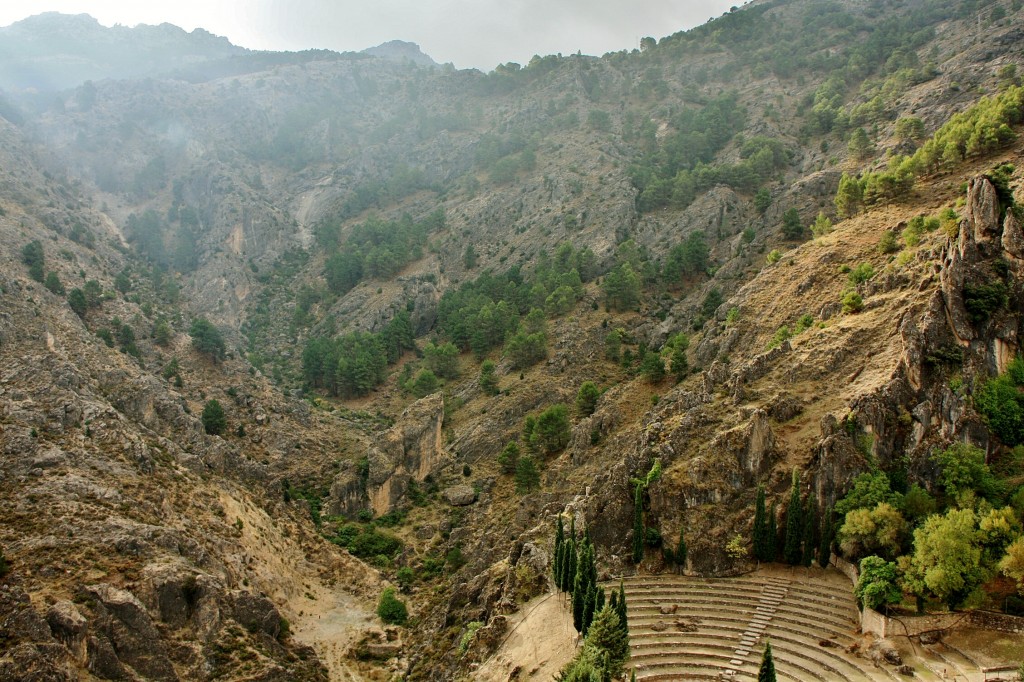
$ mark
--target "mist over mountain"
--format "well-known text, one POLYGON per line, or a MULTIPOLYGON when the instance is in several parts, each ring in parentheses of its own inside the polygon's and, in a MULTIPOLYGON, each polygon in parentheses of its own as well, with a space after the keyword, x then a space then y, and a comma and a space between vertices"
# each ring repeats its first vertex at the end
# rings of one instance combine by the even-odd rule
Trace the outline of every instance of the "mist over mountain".
POLYGON ((0 88, 11 90, 33 89, 45 91, 60 91, 77 86, 85 81, 150 76, 197 63, 247 53, 245 49, 233 45, 225 38, 213 35, 201 28, 188 33, 172 24, 104 27, 88 14, 72 15, 49 12, 31 17, 0 29, 0 88))
POLYGON ((0 34, 0 673, 0 680, 486 680, 627 677, 754 674, 767 635, 786 679, 938 679, 948 656, 970 677, 1009 661, 1018 641, 1003 632, 959 657, 952 632, 967 622, 1001 623, 1023 610, 1024 487, 1024 348, 1023 6, 1007 0, 767 0, 740 7, 702 26, 601 56, 549 55, 483 72, 439 66, 414 44, 396 40, 360 53, 247 51, 199 29, 101 27, 89 16, 39 15, 0 34), (857 605, 912 621, 918 608, 950 621, 949 642, 903 648, 859 630, 857 605), (632 610, 597 607, 621 578, 632 610), (830 561, 869 576, 858 590, 830 561), (686 612, 685 593, 703 600, 700 612, 686 612))

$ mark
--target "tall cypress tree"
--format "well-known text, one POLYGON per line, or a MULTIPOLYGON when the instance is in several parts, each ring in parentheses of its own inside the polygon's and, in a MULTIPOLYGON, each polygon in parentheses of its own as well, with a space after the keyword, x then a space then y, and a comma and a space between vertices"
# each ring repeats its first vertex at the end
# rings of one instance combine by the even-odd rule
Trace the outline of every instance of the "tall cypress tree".
POLYGON ((771 649, 770 642, 766 642, 765 648, 757 678, 758 682, 777 682, 776 673, 771 649))
POLYGON ((564 551, 565 555, 563 559, 561 568, 562 572, 562 588, 564 592, 571 592, 575 576, 578 554, 574 534, 566 539, 564 551))
POLYGON ((563 555, 563 548, 565 537, 561 513, 557 518, 552 570, 556 589, 561 589, 561 562, 563 555))
POLYGON ((791 565, 799 565, 802 559, 801 546, 803 531, 802 507, 800 497, 799 474, 798 470, 794 469, 793 473, 790 499, 787 508, 787 516, 786 531, 783 555, 785 562, 791 565))
POLYGON ((767 525, 767 529, 765 539, 765 561, 770 562, 774 562, 778 555, 778 548, 776 510, 776 504, 773 500, 768 514, 767 525))
POLYGON ((757 490, 752 538, 754 558, 759 561, 768 561, 767 557, 768 553, 766 545, 768 527, 766 515, 765 502, 765 494, 763 486, 759 486, 757 490))
POLYGON ((831 548, 834 531, 833 520, 833 510, 830 505, 826 510, 824 516, 821 521, 820 540, 818 555, 818 559, 819 565, 823 568, 827 568, 830 561, 831 548))
POLYGON ((627 608, 626 598, 624 588, 624 582, 620 579, 620 587, 618 593, 618 599, 616 605, 617 612, 622 630, 628 641, 628 631, 627 608))
MULTIPOLYGON (((573 621, 575 629, 581 633, 585 633, 586 619, 585 615, 588 596, 591 596, 590 565, 593 561, 593 546, 584 538, 579 554, 573 587, 572 598, 573 621)), ((591 602, 591 615, 593 606, 591 602)))
MULTIPOLYGON (((571 596, 571 603, 573 618, 573 625, 577 632, 582 634, 586 595, 585 590, 585 578, 583 572, 577 569, 573 585, 571 596)), ((582 564, 582 555, 580 562, 582 564)))
POLYGON ((814 560, 814 555, 816 547, 815 539, 815 535, 818 529, 817 506, 812 495, 808 495, 804 518, 802 565, 806 567, 810 567, 814 560))
POLYGON ((598 588, 594 585, 588 585, 584 602, 582 625, 583 624, 582 634, 586 635, 593 620, 596 610, 597 592, 598 588))
POLYGON ((643 558, 644 548, 643 503, 643 483, 637 483, 635 491, 634 502, 634 518, 632 548, 632 556, 634 564, 640 564, 643 558))
POLYGON ((685 524, 680 529, 679 539, 674 558, 675 563, 681 570, 685 570, 688 554, 688 550, 685 539, 685 524))

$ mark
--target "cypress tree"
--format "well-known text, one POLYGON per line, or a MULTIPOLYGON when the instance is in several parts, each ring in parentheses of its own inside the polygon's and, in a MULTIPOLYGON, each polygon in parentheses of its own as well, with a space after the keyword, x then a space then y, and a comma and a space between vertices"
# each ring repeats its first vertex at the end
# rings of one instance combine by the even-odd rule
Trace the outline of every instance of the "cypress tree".
POLYGON ((830 505, 826 510, 824 516, 821 521, 820 542, 818 553, 818 559, 819 565, 823 568, 827 568, 829 564, 831 551, 832 537, 834 532, 833 527, 833 510, 830 505))
POLYGON ((815 537, 817 530, 818 523, 817 514, 817 507, 815 501, 809 494, 804 515, 803 550, 802 559, 802 565, 806 567, 810 567, 814 560, 814 553, 816 548, 815 537))
POLYGON ((576 630, 581 633, 585 633, 586 618, 585 616, 587 599, 591 592, 590 573, 590 564, 593 560, 593 548, 585 538, 580 549, 573 586, 572 597, 573 622, 576 630))
POLYGON ((685 570, 688 554, 688 550, 685 539, 685 525, 680 528, 679 542, 674 557, 675 563, 680 569, 685 570))
POLYGON ((599 613, 606 605, 606 596, 604 588, 597 587, 597 594, 595 604, 595 613, 599 613))
POLYGON ((644 549, 644 545, 643 506, 643 485, 638 483, 635 490, 634 505, 634 518, 632 548, 632 556, 634 564, 640 564, 643 558, 644 549))
POLYGON ((559 514, 557 519, 556 528, 553 565, 552 566, 554 580, 557 589, 560 589, 561 567, 562 552, 564 541, 564 529, 561 515, 559 514))
POLYGON ((770 562, 775 562, 778 552, 777 528, 776 515, 776 504, 773 500, 768 514, 767 525, 767 529, 765 539, 765 561, 770 562))
POLYGON ((758 675, 757 682, 777 682, 775 667, 770 645, 770 642, 766 642, 766 645, 758 675))
POLYGON ((801 548, 801 542, 803 534, 802 512, 799 484, 799 471, 794 468, 790 499, 787 509, 787 518, 785 540, 783 553, 784 559, 790 565, 799 565, 802 559, 801 548))
POLYGON ((592 622, 596 611, 597 587, 593 585, 588 585, 584 601, 584 605, 582 623, 583 627, 582 634, 586 635, 592 622))
POLYGON ((588 552, 587 574, 588 584, 595 586, 597 585, 596 551, 596 550, 589 536, 589 531, 586 537, 586 542, 589 549, 588 552))
POLYGON ((768 553, 766 546, 767 531, 768 529, 765 505, 765 494, 763 486, 759 486, 757 492, 752 538, 754 556, 757 561, 768 561, 767 557, 768 553))
POLYGON ((627 608, 626 598, 624 588, 624 582, 620 579, 620 587, 618 593, 618 598, 616 606, 618 615, 620 620, 620 626, 628 640, 628 631, 627 608))
POLYGON ((574 581, 571 597, 571 603, 574 627, 578 633, 583 633, 583 623, 585 607, 585 579, 582 571, 577 570, 574 581))
POLYGON ((575 575, 575 569, 577 561, 577 550, 574 536, 570 536, 566 541, 564 551, 565 555, 563 559, 561 568, 562 574, 562 588, 564 592, 571 592, 575 575))

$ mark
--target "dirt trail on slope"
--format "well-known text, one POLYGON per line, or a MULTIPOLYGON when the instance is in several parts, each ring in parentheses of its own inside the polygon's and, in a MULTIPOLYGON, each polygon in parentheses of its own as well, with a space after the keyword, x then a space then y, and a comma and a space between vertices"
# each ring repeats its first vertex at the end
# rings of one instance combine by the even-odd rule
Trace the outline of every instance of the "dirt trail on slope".
POLYGON ((496 653, 477 670, 472 679, 482 682, 506 682, 518 667, 522 679, 550 680, 576 653, 576 633, 572 624, 572 618, 563 596, 549 593, 527 603, 511 621, 509 634, 496 653))
POLYGON ((301 613, 293 627, 293 635, 295 639, 313 647, 321 660, 327 666, 331 682, 359 682, 365 678, 355 669, 345 654, 350 646, 360 633, 375 622, 375 616, 350 595, 316 582, 312 587, 311 594, 316 600, 302 599, 301 613))

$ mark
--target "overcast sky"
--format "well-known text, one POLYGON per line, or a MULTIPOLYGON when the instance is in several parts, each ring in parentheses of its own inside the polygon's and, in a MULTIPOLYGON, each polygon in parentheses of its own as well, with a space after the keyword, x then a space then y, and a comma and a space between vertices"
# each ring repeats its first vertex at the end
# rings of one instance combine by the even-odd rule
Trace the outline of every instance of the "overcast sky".
POLYGON ((91 14, 104 25, 168 22, 189 30, 199 27, 229 38, 235 44, 254 49, 291 50, 326 48, 340 51, 364 49, 392 39, 413 41, 438 62, 452 62, 459 68, 476 67, 486 71, 505 61, 525 63, 535 54, 574 53, 595 54, 636 47, 643 36, 661 37, 702 23, 742 3, 737 0, 364 0, 111 0, 0 0, 0 27, 44 11, 91 14))

